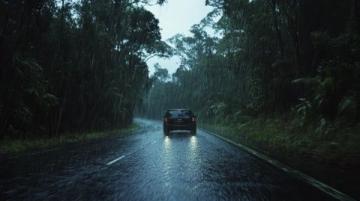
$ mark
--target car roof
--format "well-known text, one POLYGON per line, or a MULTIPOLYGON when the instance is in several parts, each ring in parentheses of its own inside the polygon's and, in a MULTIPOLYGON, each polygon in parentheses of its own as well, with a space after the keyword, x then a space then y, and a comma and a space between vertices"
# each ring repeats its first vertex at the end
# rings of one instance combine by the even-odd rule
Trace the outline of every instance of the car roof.
POLYGON ((166 111, 181 111, 185 110, 190 111, 189 109, 183 108, 181 109, 169 109, 166 111))

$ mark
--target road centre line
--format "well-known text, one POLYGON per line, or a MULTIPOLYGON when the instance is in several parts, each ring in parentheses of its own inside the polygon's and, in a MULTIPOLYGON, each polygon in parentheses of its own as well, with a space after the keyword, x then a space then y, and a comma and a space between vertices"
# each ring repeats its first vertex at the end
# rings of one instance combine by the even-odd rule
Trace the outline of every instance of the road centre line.
POLYGON ((105 164, 108 166, 109 166, 125 158, 125 157, 133 154, 140 150, 144 149, 146 146, 151 145, 156 143, 156 140, 153 141, 147 144, 141 148, 137 150, 132 152, 125 155, 123 155, 105 164))
POLYGON ((125 155, 123 155, 118 158, 111 161, 106 164, 108 166, 109 166, 119 161, 124 158, 125 158, 125 155))

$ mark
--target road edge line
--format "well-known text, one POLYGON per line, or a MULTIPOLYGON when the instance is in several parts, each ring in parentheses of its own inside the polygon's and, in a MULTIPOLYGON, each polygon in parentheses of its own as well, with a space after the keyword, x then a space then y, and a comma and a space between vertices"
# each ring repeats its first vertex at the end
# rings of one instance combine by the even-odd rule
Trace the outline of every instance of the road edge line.
POLYGON ((237 143, 231 140, 213 132, 203 128, 199 129, 218 138, 243 150, 250 154, 255 156, 258 158, 263 160, 277 168, 290 175, 316 188, 320 190, 330 196, 341 201, 355 201, 357 200, 344 193, 308 175, 300 171, 290 167, 276 160, 270 158, 270 157, 256 151, 240 143, 237 143))

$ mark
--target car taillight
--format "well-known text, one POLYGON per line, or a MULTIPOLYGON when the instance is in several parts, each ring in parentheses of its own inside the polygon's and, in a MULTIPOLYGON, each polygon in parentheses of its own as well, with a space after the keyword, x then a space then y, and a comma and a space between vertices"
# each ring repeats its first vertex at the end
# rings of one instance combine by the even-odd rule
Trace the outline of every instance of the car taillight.
POLYGON ((196 121, 195 117, 192 117, 192 122, 195 122, 196 121))

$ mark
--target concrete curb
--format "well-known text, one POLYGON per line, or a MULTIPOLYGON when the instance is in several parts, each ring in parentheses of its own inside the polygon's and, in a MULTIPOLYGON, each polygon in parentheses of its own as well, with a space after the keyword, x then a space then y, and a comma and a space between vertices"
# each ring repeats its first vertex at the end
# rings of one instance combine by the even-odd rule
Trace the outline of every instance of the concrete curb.
POLYGON ((204 131, 204 132, 212 135, 247 152, 267 162, 277 168, 298 179, 322 191, 328 195, 338 200, 343 201, 356 201, 355 199, 346 194, 341 192, 322 182, 317 180, 314 178, 288 166, 282 163, 256 151, 246 146, 221 136, 217 134, 206 129, 201 128, 200 130, 204 131))

